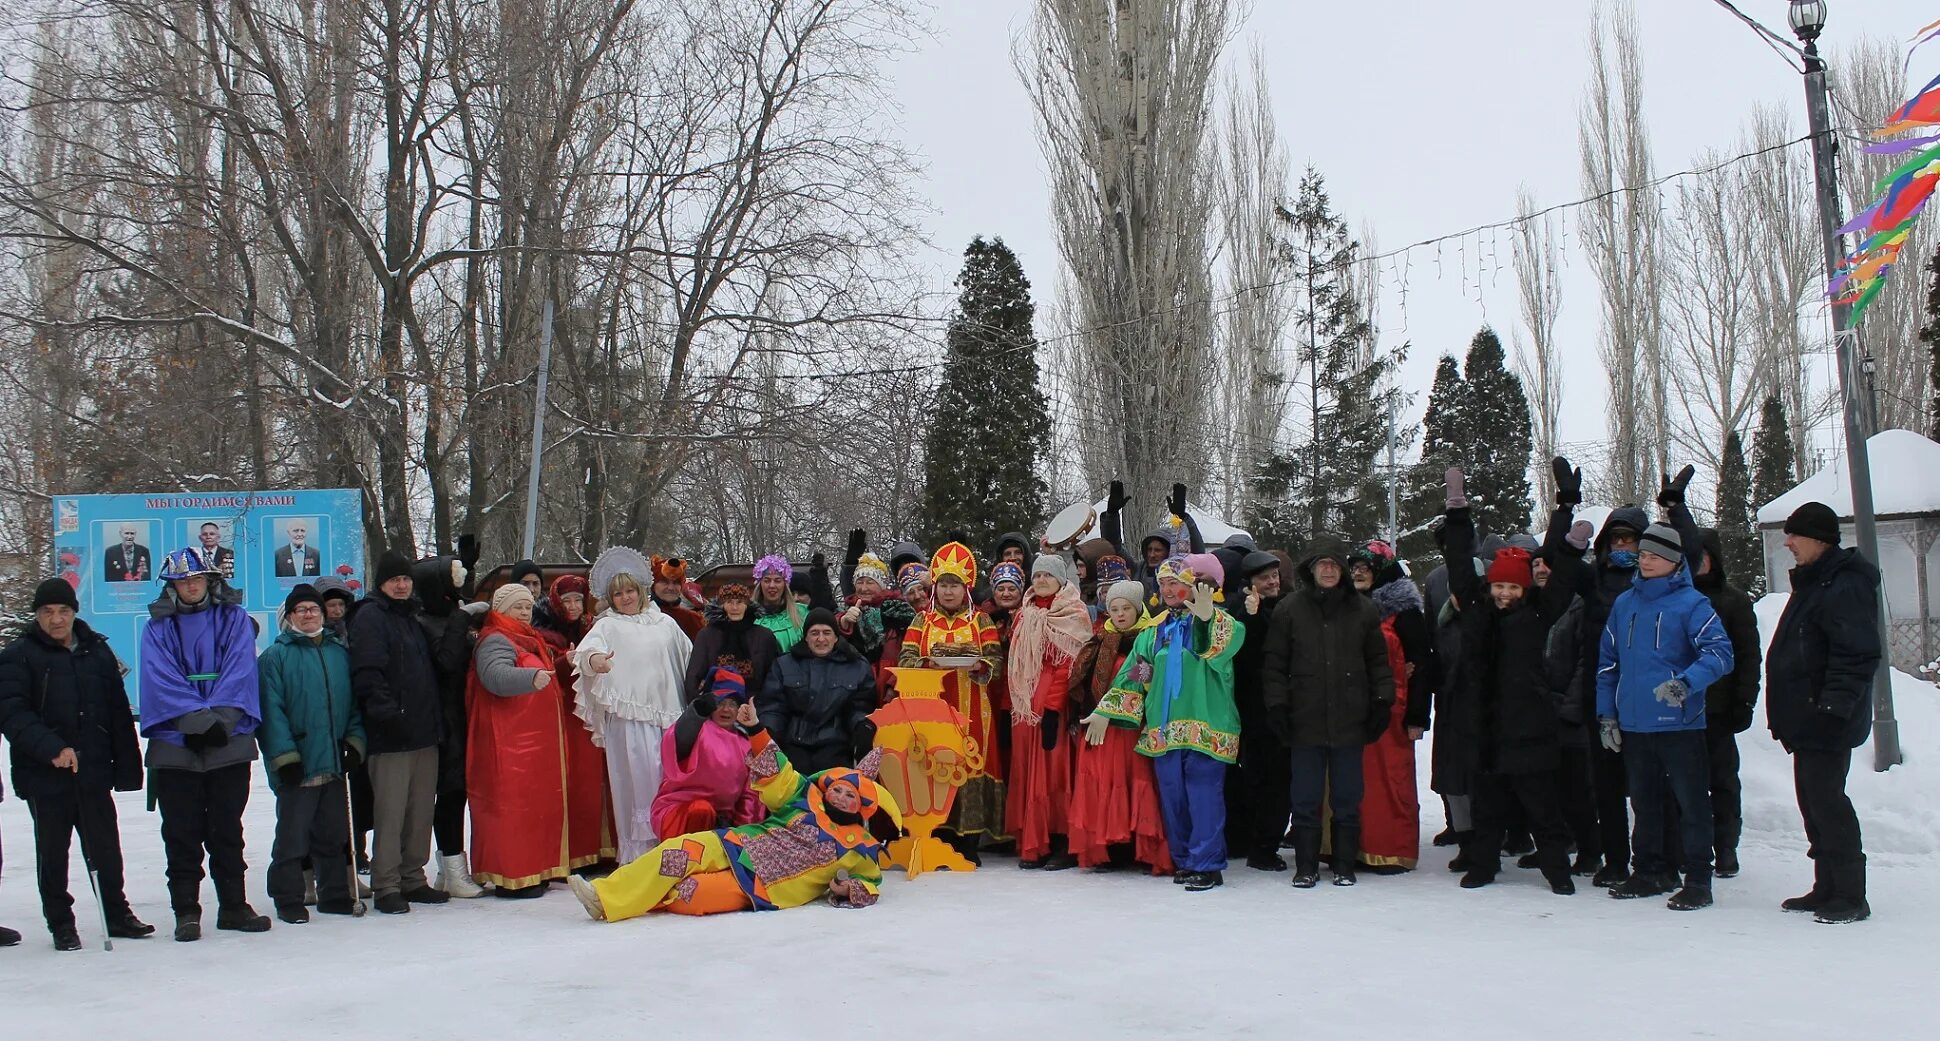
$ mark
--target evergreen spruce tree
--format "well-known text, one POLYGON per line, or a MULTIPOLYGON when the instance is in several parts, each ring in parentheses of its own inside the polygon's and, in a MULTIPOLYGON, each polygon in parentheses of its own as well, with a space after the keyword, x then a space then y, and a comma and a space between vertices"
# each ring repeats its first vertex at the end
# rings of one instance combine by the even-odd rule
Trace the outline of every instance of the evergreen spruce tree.
POLYGON ((1421 458, 1412 468, 1405 483, 1400 512, 1401 533, 1398 550, 1418 575, 1424 575, 1441 561, 1429 524, 1443 513, 1445 495, 1442 484, 1447 467, 1468 464, 1461 457, 1473 439, 1469 431, 1467 388, 1457 359, 1445 353, 1439 361, 1423 418, 1424 443, 1421 458))
POLYGON ((1369 350, 1369 328, 1362 304, 1355 295, 1351 276, 1360 246, 1349 235, 1346 223, 1333 209, 1321 175, 1310 168, 1302 178, 1292 206, 1276 208, 1282 261, 1291 268, 1294 299, 1291 340, 1295 356, 1293 407, 1303 422, 1305 440, 1290 451, 1275 451, 1264 461, 1253 484, 1249 520, 1289 546, 1305 540, 1288 536, 1328 534, 1349 538, 1369 537, 1385 518, 1385 490, 1374 469, 1386 447, 1390 389, 1387 378, 1406 350, 1369 350))
POLYGON ((959 306, 947 330, 943 374, 937 397, 936 420, 925 439, 925 484, 921 514, 924 533, 934 544, 950 531, 962 532, 974 547, 988 547, 1005 531, 1037 532, 1044 518, 1045 485, 1039 473, 1051 430, 1048 408, 1040 385, 1030 286, 1015 255, 1001 240, 977 238, 970 243, 956 284, 960 291, 959 306))
POLYGON ((1491 328, 1484 326, 1473 338, 1464 366, 1466 436, 1470 439, 1465 447, 1468 496, 1478 501, 1473 515, 1488 530, 1505 535, 1531 529, 1533 505, 1528 473, 1533 444, 1533 427, 1527 398, 1520 379, 1508 368, 1502 344, 1491 328))
POLYGON ((1762 408, 1760 427, 1753 437, 1752 460, 1753 471, 1750 507, 1754 512, 1786 492, 1794 486, 1793 473, 1795 447, 1792 443, 1783 404, 1775 394, 1767 397, 1762 408))
POLYGON ((1744 453, 1741 436, 1735 429, 1727 432, 1718 479, 1715 504, 1716 524, 1725 557, 1723 563, 1732 582, 1755 597, 1765 592, 1763 560, 1752 519, 1751 505, 1751 472, 1744 453))
POLYGON ((1936 250, 1927 267, 1930 280, 1924 323, 1919 334, 1921 341, 1927 345, 1930 353, 1929 364, 1930 399, 1929 404, 1929 437, 1940 442, 1940 250, 1936 250))

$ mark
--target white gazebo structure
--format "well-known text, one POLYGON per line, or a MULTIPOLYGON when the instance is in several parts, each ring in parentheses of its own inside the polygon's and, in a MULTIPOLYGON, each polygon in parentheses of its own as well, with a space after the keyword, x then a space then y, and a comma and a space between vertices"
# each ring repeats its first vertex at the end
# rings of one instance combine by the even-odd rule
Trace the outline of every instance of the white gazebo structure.
MULTIPOLYGON (((1932 581, 1940 576, 1940 445, 1916 432, 1895 429, 1878 432, 1868 441, 1884 592, 1891 636, 1891 661, 1895 667, 1917 674, 1919 667, 1940 657, 1940 597, 1932 592, 1932 581)), ((1827 504, 1841 519, 1844 545, 1853 545, 1854 531, 1850 477, 1842 454, 1834 453, 1832 464, 1759 509, 1756 522, 1761 536, 1769 591, 1789 593, 1790 554, 1784 549, 1783 523, 1797 507, 1813 500, 1827 504)))

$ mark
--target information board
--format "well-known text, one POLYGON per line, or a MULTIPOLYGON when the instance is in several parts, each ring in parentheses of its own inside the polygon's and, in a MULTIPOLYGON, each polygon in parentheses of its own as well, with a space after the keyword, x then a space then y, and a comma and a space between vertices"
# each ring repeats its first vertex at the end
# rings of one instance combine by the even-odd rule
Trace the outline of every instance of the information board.
MULTIPOLYGON (((54 497, 54 561, 57 573, 75 586, 83 620, 109 640, 115 652, 132 670, 139 667, 140 634, 149 617, 149 606, 161 593, 160 569, 169 552, 197 545, 215 556, 232 587, 243 592, 243 604, 259 624, 258 646, 265 649, 277 633, 277 614, 291 587, 332 575, 361 587, 365 564, 359 492, 351 489, 203 494, 62 495, 54 497)), ((132 674, 127 685, 132 699, 137 690, 132 674)))

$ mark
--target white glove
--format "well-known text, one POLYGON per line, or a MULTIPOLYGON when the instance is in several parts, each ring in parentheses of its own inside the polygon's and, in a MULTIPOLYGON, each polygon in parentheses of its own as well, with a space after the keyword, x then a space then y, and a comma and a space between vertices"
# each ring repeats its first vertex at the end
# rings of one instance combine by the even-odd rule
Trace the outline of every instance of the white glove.
POLYGON ((1094 712, 1079 722, 1085 727, 1085 739, 1087 744, 1094 747, 1101 745, 1104 741, 1110 726, 1110 720, 1094 712))
POLYGON ((459 609, 470 616, 477 617, 490 611, 490 603, 485 601, 474 601, 463 605, 459 609))
POLYGON ((1212 591, 1209 586, 1196 584, 1189 602, 1189 609, 1194 618, 1202 622, 1210 622, 1213 618, 1216 609, 1212 597, 1212 591))
POLYGON ((1621 731, 1617 721, 1613 719, 1601 719, 1599 723, 1601 744, 1608 750, 1614 753, 1620 753, 1622 741, 1621 731))

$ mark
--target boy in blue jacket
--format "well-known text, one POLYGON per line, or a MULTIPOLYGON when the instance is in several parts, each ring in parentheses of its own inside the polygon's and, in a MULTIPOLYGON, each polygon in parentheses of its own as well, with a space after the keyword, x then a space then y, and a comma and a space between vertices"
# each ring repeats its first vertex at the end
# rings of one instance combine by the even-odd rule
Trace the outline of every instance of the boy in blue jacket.
POLYGON ((1729 636, 1706 596, 1693 585, 1677 529, 1654 523, 1640 539, 1637 579, 1616 601, 1601 636, 1597 677, 1597 712, 1603 746, 1622 755, 1635 824, 1632 841, 1635 870, 1630 880, 1610 891, 1618 900, 1660 895, 1675 887, 1676 877, 1665 855, 1665 785, 1678 804, 1684 857, 1684 883, 1667 905, 1674 910, 1693 910, 1711 905, 1712 833, 1704 694, 1709 685, 1731 672, 1735 658, 1729 636))

